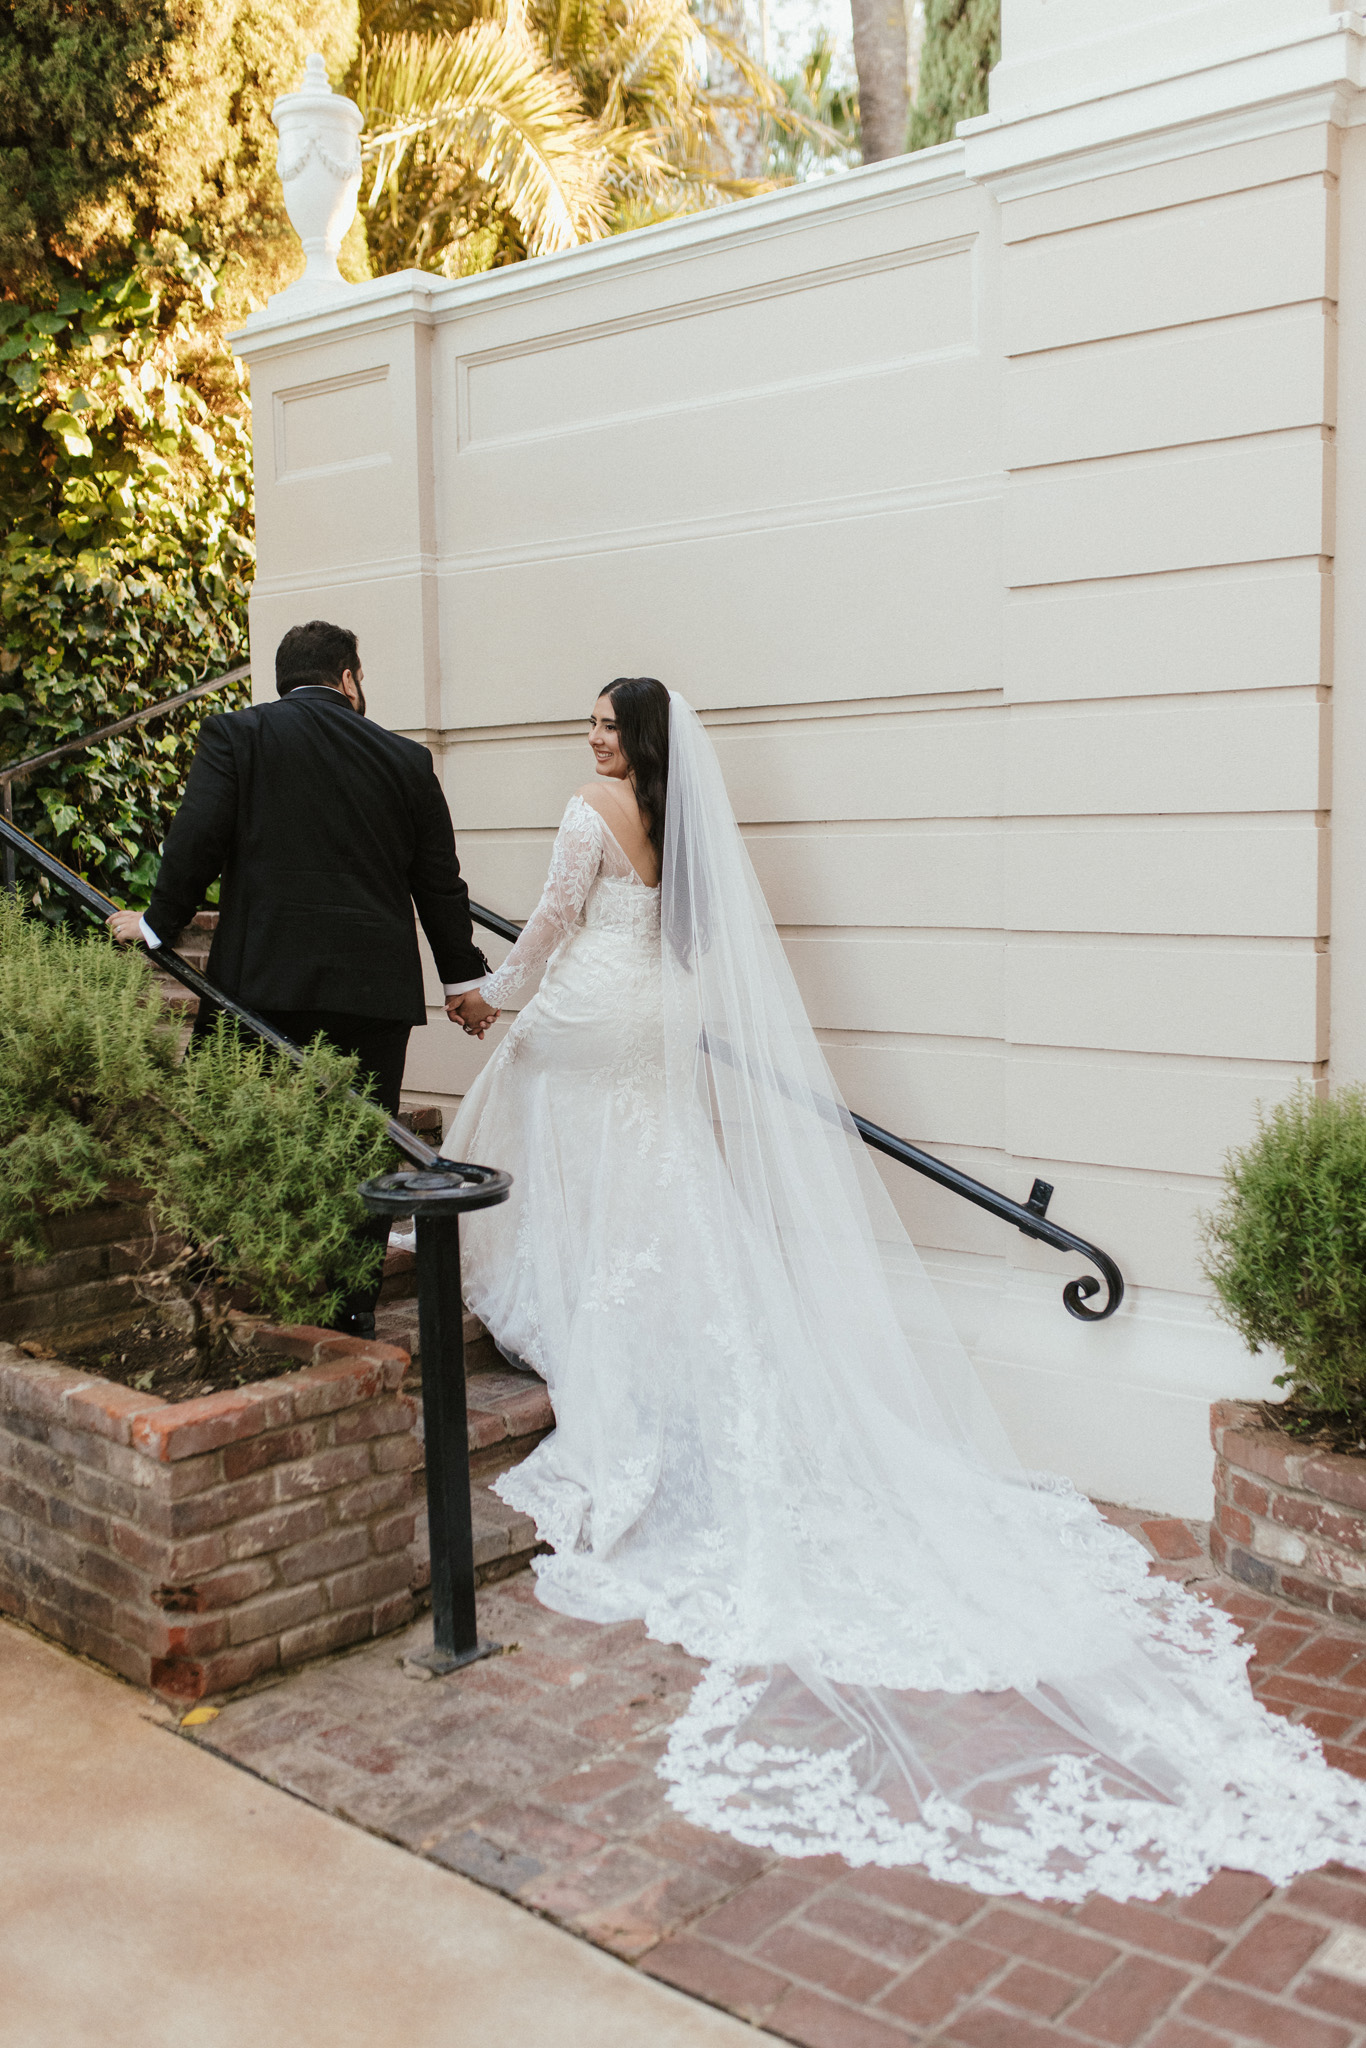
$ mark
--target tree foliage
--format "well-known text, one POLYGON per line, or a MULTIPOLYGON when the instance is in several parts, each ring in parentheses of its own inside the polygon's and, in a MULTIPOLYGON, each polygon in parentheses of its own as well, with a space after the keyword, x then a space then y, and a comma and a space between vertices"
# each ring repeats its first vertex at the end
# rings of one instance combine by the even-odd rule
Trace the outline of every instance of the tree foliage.
POLYGON ((142 957, 118 952, 102 934, 81 938, 23 916, 14 901, 0 893, 0 1246, 22 1259, 45 1256, 44 1219, 94 1202, 110 1184, 135 1179, 150 1189, 157 1226, 185 1236, 218 1286, 245 1287, 259 1308, 276 1320, 331 1320, 345 1293, 372 1276, 381 1248, 361 1246, 353 1234, 364 1213, 355 1186, 393 1163, 382 1112, 347 1095, 357 1064, 317 1041, 300 1066, 241 1041, 221 1023, 216 1036, 182 1062, 178 1061, 179 1021, 160 998, 142 957))
MULTIPOLYGON (((0 546, 0 762, 14 762, 246 660, 246 604, 253 561, 248 417, 230 357, 207 356, 194 315, 213 308, 216 278, 183 242, 165 235, 144 262, 91 288, 63 285, 52 309, 0 302, 0 499, 8 514, 0 546)), ((202 705, 41 770, 14 785, 15 821, 115 896, 145 898, 188 765, 202 705)))
POLYGON ((1267 1345, 1281 1350, 1288 1370, 1275 1384, 1288 1387, 1292 1414, 1347 1418, 1359 1432, 1366 1424, 1366 1089, 1348 1086, 1325 1098, 1304 1090, 1262 1116, 1256 1140, 1229 1159, 1223 1205, 1205 1222, 1206 1264, 1222 1313, 1255 1352, 1267 1345))
POLYGON ((783 91, 716 18, 679 0, 377 0, 362 12, 361 53, 351 87, 367 113, 364 201, 371 258, 382 272, 411 263, 452 275, 467 274, 762 190, 772 180, 740 168, 750 143, 761 158, 765 129, 805 138, 815 147, 838 148, 838 139, 806 110, 795 111, 783 91))
POLYGON ((0 16, 0 271, 17 291, 40 290, 49 283, 51 261, 70 263, 118 234, 139 167, 139 141, 155 113, 161 95, 160 74, 173 33, 166 0, 72 0, 60 7, 47 0, 13 0, 0 16))
POLYGON ((593 124, 585 117, 569 80, 549 67, 528 39, 510 35, 495 21, 479 18, 455 35, 396 34, 365 44, 354 86, 378 132, 368 139, 367 241, 380 272, 411 266, 462 271, 482 269, 494 255, 542 254, 601 236, 607 224, 606 160, 593 124))
POLYGON ((793 126, 771 129, 768 147, 768 170, 777 183, 803 181, 861 161, 859 94, 853 87, 838 82, 834 74, 836 46, 826 31, 819 31, 808 54, 795 72, 777 80, 792 111, 807 124, 803 130, 793 126))
POLYGON ((909 147, 914 150, 951 140, 959 122, 988 111, 988 75, 1001 56, 1000 0, 925 0, 925 31, 921 54, 917 97, 911 113, 909 147))
MULTIPOLYGON (((302 261, 283 211, 270 109, 316 47, 367 108, 365 214, 376 267, 473 272, 759 189, 772 180, 736 170, 748 151, 760 173, 769 136, 807 155, 840 146, 813 106, 797 109, 721 23, 683 0, 364 0, 265 0, 17 0, 0 14, 0 546, 0 765, 46 749, 244 661, 252 534, 247 410, 225 331, 302 261)), ((146 899, 204 707, 198 706, 17 783, 17 821, 121 901, 146 899)), ((370 273, 363 230, 351 241, 352 275, 370 273)))
POLYGON ((65 284, 125 266, 132 247, 166 229, 183 236, 225 278, 225 309, 236 316, 301 266, 274 170, 277 139, 269 117, 274 97, 297 86, 309 50, 321 50, 334 78, 343 75, 356 50, 357 0, 164 0, 14 0, 0 14, 0 270, 12 295, 49 305, 65 284))
POLYGON ((606 149, 612 232, 757 193, 772 182, 761 169, 762 135, 767 125, 788 133, 815 132, 815 125, 794 114, 780 86, 752 59, 731 13, 701 0, 563 0, 530 0, 529 19, 551 62, 569 75, 606 149))

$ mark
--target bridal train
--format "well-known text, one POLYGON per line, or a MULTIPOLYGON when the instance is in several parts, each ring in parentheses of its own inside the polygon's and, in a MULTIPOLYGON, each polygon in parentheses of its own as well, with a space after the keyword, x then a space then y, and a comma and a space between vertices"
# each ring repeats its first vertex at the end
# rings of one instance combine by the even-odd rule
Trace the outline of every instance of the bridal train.
POLYGON ((1210 1605, 1147 1572, 1146 1553, 1065 1482, 1020 1469, 850 1120, 803 1010, 699 719, 673 695, 661 884, 648 887, 593 804, 569 801, 539 908, 483 995, 498 1007, 544 976, 462 1105, 448 1149, 510 1169, 512 1201, 466 1220, 467 1298, 502 1348, 545 1376, 557 1428, 497 1486, 504 1501, 531 1514, 554 1554, 536 1561, 541 1601, 594 1622, 635 1618, 709 1665, 658 1766, 685 1818, 790 1856, 836 1851, 853 1864, 919 1864, 942 1880, 1044 1900, 1190 1893, 1222 1864, 1256 1869, 1278 1884, 1333 1857, 1366 1868, 1366 1797, 1357 1782, 1328 1767, 1311 1732, 1274 1717, 1254 1701, 1236 1628, 1210 1605))

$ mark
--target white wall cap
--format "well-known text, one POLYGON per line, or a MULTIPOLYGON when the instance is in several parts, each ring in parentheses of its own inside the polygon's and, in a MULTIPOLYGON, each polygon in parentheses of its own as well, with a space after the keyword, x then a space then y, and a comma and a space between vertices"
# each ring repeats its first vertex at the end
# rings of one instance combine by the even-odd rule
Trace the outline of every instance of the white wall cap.
POLYGON ((417 270, 406 270, 356 285, 345 285, 341 293, 322 303, 286 300, 284 293, 276 295, 267 307, 251 315, 242 328, 229 338, 235 353, 247 360, 280 349, 298 348, 346 332, 362 333, 413 320, 430 323, 432 290, 446 281, 433 274, 417 270))
POLYGON ((969 181, 991 184, 999 199, 1101 173, 1100 167, 1077 159, 1135 144, 1141 151, 1132 162, 1153 162, 1324 120, 1350 127, 1366 119, 1366 23, 1356 14, 1329 17, 1323 29, 1288 40, 1283 38, 1194 64, 1186 72, 1077 98, 1065 104, 989 114, 958 124, 969 181), (1200 124, 1220 124, 1220 134, 1206 139, 1200 124), (1005 191, 998 180, 1023 177, 1024 181, 1005 191))
POLYGON ((1342 9, 1335 0, 1127 0, 1119 7, 1111 0, 1007 0, 1003 12, 1003 54, 991 77, 991 109, 1008 117, 1197 69, 1201 64, 1335 30, 1360 19, 1362 8, 1342 9))
POLYGON ((428 321, 456 318, 484 304, 533 299, 569 290, 616 269, 657 269, 723 248, 728 243, 770 239, 808 227, 815 216, 835 221, 845 214, 860 215, 913 198, 966 189, 962 142, 952 141, 926 150, 636 230, 466 278, 447 279, 434 273, 408 270, 347 288, 346 296, 325 307, 273 304, 251 317, 231 339, 235 352, 246 359, 295 348, 341 332, 363 332, 415 318, 428 321))

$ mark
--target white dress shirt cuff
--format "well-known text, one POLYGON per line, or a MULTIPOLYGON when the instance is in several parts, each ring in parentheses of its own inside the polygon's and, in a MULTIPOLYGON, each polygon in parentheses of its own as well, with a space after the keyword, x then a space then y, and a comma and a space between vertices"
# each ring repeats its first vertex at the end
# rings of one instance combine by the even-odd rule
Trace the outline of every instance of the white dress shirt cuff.
POLYGON ((458 996, 480 987, 487 976, 480 976, 475 979, 457 984, 443 984, 443 994, 447 997, 458 996))
POLYGON ((140 930, 143 941, 152 951, 160 948, 162 942, 149 926, 144 916, 140 920, 140 930))

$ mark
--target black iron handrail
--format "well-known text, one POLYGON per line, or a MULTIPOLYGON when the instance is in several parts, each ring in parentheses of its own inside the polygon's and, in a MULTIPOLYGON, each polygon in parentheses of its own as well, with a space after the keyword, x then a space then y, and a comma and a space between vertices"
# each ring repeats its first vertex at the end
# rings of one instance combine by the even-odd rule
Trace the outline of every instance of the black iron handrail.
MULTIPOLYGON (((304 1058, 303 1050, 261 1017, 212 984, 201 972, 168 946, 153 949, 142 946, 145 955, 197 997, 232 1014, 248 1030, 298 1065, 304 1058)), ((0 838, 7 852, 26 859, 72 899, 104 923, 120 907, 4 817, 0 815, 0 838)), ((395 1118, 386 1118, 386 1131, 391 1143, 418 1167, 441 1172, 453 1165, 395 1118)), ((346 1091, 358 1100, 366 1100, 353 1090, 346 1091)))
POLYGON ((1100 1282, 1088 1274, 1067 1283, 1062 1293, 1068 1313, 1083 1321, 1104 1321, 1117 1310, 1124 1296, 1124 1279, 1115 1261, 1095 1245, 1049 1220, 1045 1212, 1053 1191, 1052 1185, 1036 1177, 1027 1202, 1022 1204, 851 1112, 852 1119, 866 1145, 907 1166, 955 1194, 1016 1227, 1022 1234, 1060 1250, 1074 1252, 1098 1267, 1107 1289, 1106 1305, 1096 1310, 1083 1304, 1100 1291, 1100 1282))
MULTIPOLYGON (((1084 1304, 1100 1291, 1101 1283, 1088 1274, 1064 1286, 1064 1303, 1071 1316, 1088 1323, 1107 1319, 1121 1306, 1125 1281, 1116 1263, 1095 1245, 1049 1220, 1045 1213, 1054 1188, 1037 1177, 1024 1205, 851 1111, 851 1119, 864 1143, 1052 1248, 1074 1252, 1098 1268, 1106 1289, 1106 1302, 1097 1310, 1084 1304)), ((0 838, 4 845, 5 885, 13 890, 15 852, 27 858, 74 899, 103 919, 118 907, 12 824, 12 783, 18 776, 173 710, 250 674, 250 663, 0 770, 0 838)), ((194 994, 230 1012, 252 1032, 296 1062, 303 1058, 301 1049, 244 1006, 221 991, 171 949, 163 947, 147 955, 194 994)), ((396 1148, 420 1167, 447 1167, 449 1162, 391 1117, 387 1131, 396 1148)), ((475 923, 514 944, 522 927, 473 901, 469 907, 475 923)))
MULTIPOLYGON (((1119 1307, 1124 1295, 1124 1279, 1115 1261, 1090 1242, 1046 1218, 1046 1210, 1053 1193, 1052 1185, 1036 1177, 1027 1203, 1021 1203, 850 1111, 849 1118, 865 1144, 1020 1230, 1022 1234, 1060 1250, 1074 1252, 1095 1266, 1102 1276, 1106 1291, 1105 1305, 1095 1310, 1084 1305, 1101 1290, 1101 1282, 1088 1274, 1065 1284, 1063 1302, 1071 1316, 1090 1323, 1108 1319, 1119 1307)), ((472 901, 469 908, 474 921, 497 935, 515 943, 522 927, 472 901)), ((717 1057, 730 1058, 730 1048, 716 1044, 706 1048, 717 1057)), ((828 1105, 833 1119, 843 1123, 845 1115, 833 1101, 828 1105)))
MULTIPOLYGON (((251 672, 251 664, 247 663, 171 697, 154 703, 111 723, 81 734, 57 746, 27 757, 0 770, 0 817, 12 825, 13 819, 12 785, 14 781, 38 768, 122 733, 247 677, 251 672)), ((15 885, 14 847, 6 841, 4 852, 4 885, 12 893, 15 885)))

